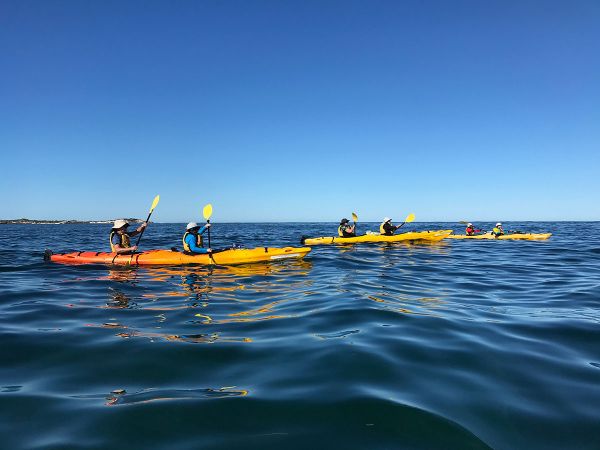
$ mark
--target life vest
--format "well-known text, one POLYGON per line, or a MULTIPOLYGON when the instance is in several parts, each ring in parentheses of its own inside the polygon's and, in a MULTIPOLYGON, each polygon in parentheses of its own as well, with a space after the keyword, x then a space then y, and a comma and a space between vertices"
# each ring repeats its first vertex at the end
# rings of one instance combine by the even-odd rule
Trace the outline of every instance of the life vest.
POLYGON ((338 235, 339 237, 343 237, 342 225, 341 224, 338 228, 338 235))
POLYGON ((467 227, 465 231, 466 235, 470 236, 475 234, 475 230, 474 227, 467 227))
MULTIPOLYGON (((186 231, 183 236, 182 241, 184 250, 188 252, 192 252, 189 246, 186 241, 187 236, 191 234, 193 234, 188 231, 186 231)), ((203 240, 202 235, 198 234, 196 236, 196 246, 199 247, 203 247, 203 240)))
POLYGON ((500 229, 496 227, 494 227, 492 231, 492 235, 493 234, 496 236, 500 236, 504 234, 504 232, 500 229))
POLYGON ((118 233, 114 230, 112 230, 109 236, 109 241, 112 253, 113 252, 115 252, 119 249, 113 243, 113 238, 115 234, 119 236, 120 240, 119 244, 121 248, 126 248, 131 247, 130 240, 130 238, 128 234, 120 234, 118 233))

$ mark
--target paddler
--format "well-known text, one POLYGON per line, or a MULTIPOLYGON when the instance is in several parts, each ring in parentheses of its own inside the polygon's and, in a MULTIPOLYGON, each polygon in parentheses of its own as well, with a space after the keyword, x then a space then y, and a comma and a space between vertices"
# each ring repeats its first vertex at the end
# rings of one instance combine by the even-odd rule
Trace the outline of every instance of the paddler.
POLYGON ((200 226, 200 225, 194 222, 189 222, 186 227, 186 232, 184 233, 182 241, 183 241, 184 252, 194 254, 204 254, 211 253, 213 249, 207 248, 203 248, 203 242, 202 235, 211 225, 210 223, 206 223, 204 226, 200 226))
POLYGON ((503 229, 502 223, 496 223, 496 225, 493 229, 491 233, 493 235, 496 237, 498 237, 504 235, 505 233, 503 229))
POLYGON ((383 221, 380 225, 380 234, 383 235, 390 236, 394 235, 394 232, 401 227, 401 225, 397 226, 396 226, 392 224, 392 219, 388 217, 385 217, 383 221))
POLYGON ((119 254, 123 254, 132 253, 136 251, 138 247, 136 246, 131 246, 130 238, 142 232, 147 226, 147 222, 142 223, 136 230, 129 232, 127 231, 130 224, 126 220, 118 219, 114 223, 109 236, 109 240, 112 252, 119 254))
POLYGON ((474 225, 472 223, 468 223, 466 228, 465 232, 467 236, 473 236, 479 233, 483 231, 480 229, 475 229, 474 225))
POLYGON ((340 222, 340 224, 338 228, 338 236, 341 237, 355 237, 356 235, 355 225, 350 225, 349 223, 349 219, 345 218, 343 218, 340 222))

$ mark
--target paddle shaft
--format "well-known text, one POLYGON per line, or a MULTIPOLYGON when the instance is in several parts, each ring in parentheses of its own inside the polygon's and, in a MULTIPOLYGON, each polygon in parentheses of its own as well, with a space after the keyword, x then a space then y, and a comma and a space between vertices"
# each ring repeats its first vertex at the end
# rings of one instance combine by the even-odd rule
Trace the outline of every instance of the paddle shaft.
MULTIPOLYGON (((141 232, 136 243, 136 246, 138 246, 140 242, 144 232, 146 228, 147 227, 144 227, 141 232)), ((153 211, 154 210, 150 211, 145 222, 146 224, 147 225, 150 218, 153 212, 153 211)))
MULTIPOLYGON (((211 248, 211 237, 210 228, 212 227, 208 227, 208 248, 211 248)), ((207 220, 207 224, 210 224, 210 220, 208 218, 207 220)))

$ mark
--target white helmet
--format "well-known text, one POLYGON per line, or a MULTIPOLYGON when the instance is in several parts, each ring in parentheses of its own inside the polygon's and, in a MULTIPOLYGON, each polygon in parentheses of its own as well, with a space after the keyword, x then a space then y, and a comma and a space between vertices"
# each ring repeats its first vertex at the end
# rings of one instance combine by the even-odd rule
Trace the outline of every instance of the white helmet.
POLYGON ((128 226, 129 224, 126 220, 120 219, 116 220, 115 220, 113 225, 113 229, 119 229, 123 227, 128 226))
POLYGON ((467 227, 468 226, 471 227, 474 225, 472 223, 468 223, 467 227))
POLYGON ((187 223, 186 230, 189 230, 194 228, 198 228, 201 226, 194 222, 187 223))
POLYGON ((502 223, 496 223, 496 227, 502 226, 502 223))
POLYGON ((387 222, 390 222, 392 219, 388 217, 385 217, 383 221, 385 222, 383 223, 387 222))

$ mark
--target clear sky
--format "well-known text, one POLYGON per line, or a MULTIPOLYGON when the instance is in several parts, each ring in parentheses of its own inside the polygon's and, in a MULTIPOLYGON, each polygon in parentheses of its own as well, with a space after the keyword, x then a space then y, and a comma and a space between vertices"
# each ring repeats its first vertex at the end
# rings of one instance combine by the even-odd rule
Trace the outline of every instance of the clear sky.
POLYGON ((155 194, 162 195, 154 219, 164 222, 200 219, 203 204, 213 203, 215 221, 336 221, 355 210, 363 221, 376 221, 387 215, 399 219, 413 211, 419 220, 600 220, 600 1, 586 1, 443 1, 325 1, 226 1, 117 1, 1 0, 0 5, 0 218, 83 218, 144 217, 155 194))

